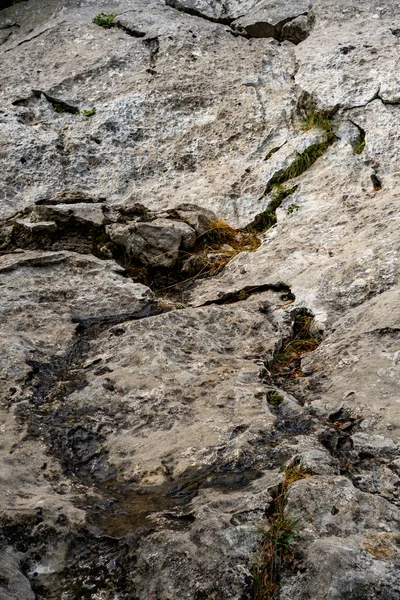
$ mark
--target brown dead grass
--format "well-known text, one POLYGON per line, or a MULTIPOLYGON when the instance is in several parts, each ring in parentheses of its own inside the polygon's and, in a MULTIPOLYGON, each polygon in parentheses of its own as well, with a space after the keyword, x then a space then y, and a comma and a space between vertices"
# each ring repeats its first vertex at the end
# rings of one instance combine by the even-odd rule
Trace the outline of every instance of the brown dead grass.
POLYGON ((313 321, 313 317, 306 315, 297 315, 294 324, 294 337, 278 351, 274 353, 273 358, 268 367, 270 372, 274 376, 282 376, 299 377, 302 375, 301 366, 301 357, 305 354, 318 349, 319 343, 315 337, 309 332, 313 321))
POLYGON ((253 573, 254 585, 254 600, 272 600, 278 592, 282 567, 291 568, 294 562, 294 542, 297 529, 302 518, 285 515, 285 506, 288 487, 297 481, 311 476, 312 472, 301 464, 289 466, 284 473, 284 479, 279 488, 278 493, 273 502, 273 509, 269 521, 270 526, 268 530, 260 529, 262 536, 262 544, 253 573))

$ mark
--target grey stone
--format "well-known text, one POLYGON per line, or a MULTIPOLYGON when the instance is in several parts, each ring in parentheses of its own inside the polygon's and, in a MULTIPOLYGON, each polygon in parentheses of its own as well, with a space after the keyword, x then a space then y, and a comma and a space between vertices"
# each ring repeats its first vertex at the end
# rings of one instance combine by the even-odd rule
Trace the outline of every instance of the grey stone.
POLYGON ((39 221, 33 222, 23 219, 16 219, 15 222, 16 224, 25 228, 34 233, 41 232, 46 232, 54 233, 57 229, 57 224, 53 221, 39 221))
POLYGON ((0 578, 1 576, 0 590, 1 596, 3 600, 34 600, 35 597, 28 579, 22 574, 18 560, 9 550, 3 550, 0 556, 0 578))
MULTIPOLYGON (((288 22, 308 12, 310 2, 303 0, 299 0, 278 2, 274 0, 262 0, 255 3, 252 9, 243 16, 233 22, 231 26, 252 37, 259 38, 263 38, 274 37, 279 38, 281 34, 282 28, 288 22)), ((305 29, 303 24, 296 26, 296 35, 294 28, 289 32, 286 30, 292 37, 298 35, 298 30, 305 34, 305 29)), ((300 32, 300 41, 306 38, 300 32)), ((286 34, 284 39, 291 39, 286 34)))
POLYGON ((197 234, 198 237, 209 231, 212 226, 213 222, 217 221, 217 215, 213 212, 196 205, 184 203, 178 206, 171 212, 175 215, 192 227, 193 227, 197 234))
POLYGON ((179 256, 179 249, 188 250, 192 248, 195 242, 196 238, 195 230, 185 223, 166 219, 159 218, 147 223, 148 222, 129 224, 116 224, 108 225, 106 229, 112 241, 124 247, 132 258, 137 260, 146 265, 169 268, 175 266, 179 256))
POLYGON ((394 600, 400 588, 394 565, 398 557, 397 538, 397 526, 400 516, 399 510, 384 499, 358 491, 345 477, 326 476, 318 478, 310 478, 297 482, 290 488, 287 509, 288 514, 302 515, 302 521, 298 532, 299 550, 302 554, 303 575, 286 575, 281 590, 281 598, 294 600, 313 597, 317 600, 325 598, 373 598, 381 595, 394 600), (318 572, 317 581, 312 574, 318 572))
POLYGON ((29 0, 0 11, 0 162, 3 176, 0 194, 0 315, 0 439, 1 594, 31 599, 31 588, 46 600, 129 597, 157 600, 248 600, 252 595, 252 572, 262 541, 258 528, 268 529, 287 466, 303 464, 314 473, 289 485, 284 502, 287 517, 299 518, 293 549, 294 562, 280 569, 280 600, 397 600, 400 595, 399 560, 399 292, 399 22, 396 2, 333 0, 297 2, 190 0, 29 0), (219 219, 244 229, 267 211, 276 210, 276 224, 260 234, 261 246, 254 252, 233 253, 226 247, 197 254, 199 238, 219 219), (197 260, 231 261, 214 276, 178 283, 177 259, 196 251, 185 263, 189 280, 197 260), (296 368, 277 364, 303 333, 317 337, 319 348, 294 359, 296 368), (157 288, 165 279, 168 298, 158 298, 136 279, 146 278, 143 263, 154 267, 157 288), (117 15, 109 29, 92 23, 100 11, 117 15), (299 331, 298 315, 314 317, 310 332, 299 331), (113 254, 129 269, 91 255, 91 251, 109 260, 113 254), (41 231, 43 223, 57 223, 57 232, 41 231), (79 238, 80 253, 63 250, 79 238), (281 394, 281 402, 269 402, 271 390, 281 394), (329 131, 319 127, 321 115, 330 122, 329 131), (96 113, 87 117, 82 111, 96 107, 96 113), (313 151, 325 144, 316 161, 313 151))
POLYGON ((369 433, 365 433, 357 432, 352 437, 355 451, 360 452, 372 453, 374 456, 389 455, 398 452, 398 447, 392 440, 381 435, 372 435, 369 433))
POLYGON ((93 196, 105 197, 109 203, 120 203, 128 194, 153 210, 167 209, 185 202, 201 205, 236 225, 245 225, 259 212, 258 189, 249 184, 252 177, 245 169, 256 167, 260 158, 290 137, 289 124, 296 96, 290 75, 295 69, 294 55, 287 49, 279 50, 265 39, 251 45, 246 39, 233 37, 226 26, 180 12, 159 2, 126 1, 107 9, 119 14, 124 27, 146 31, 146 37, 136 37, 117 27, 106 30, 91 23, 102 8, 94 3, 54 3, 41 1, 41 9, 31 14, 28 4, 18 11, 20 25, 4 45, 0 126, 3 147, 8 158, 1 198, 2 215, 8 216, 40 200, 67 189, 79 189, 93 196), (93 117, 56 112, 43 94, 38 98, 33 89, 82 109, 97 107, 93 117), (250 73, 258 82, 255 88, 242 85, 250 73), (109 79, 111 65, 118 65, 112 86, 109 79), (191 64, 183 82, 181 64, 191 64), (64 45, 63 61, 59 61, 60 39, 64 45), (45 55, 40 44, 47 39, 45 55), (80 72, 69 79, 78 64, 80 72))
POLYGON ((300 15, 294 19, 283 25, 281 35, 284 40, 287 40, 295 44, 298 44, 304 41, 308 36, 310 32, 311 28, 309 20, 306 15, 300 15))

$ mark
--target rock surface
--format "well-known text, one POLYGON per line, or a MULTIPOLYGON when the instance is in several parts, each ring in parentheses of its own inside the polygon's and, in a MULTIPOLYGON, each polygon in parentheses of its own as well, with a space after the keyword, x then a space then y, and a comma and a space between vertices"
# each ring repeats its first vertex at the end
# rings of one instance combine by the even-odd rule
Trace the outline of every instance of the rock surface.
POLYGON ((0 11, 0 161, 3 177, 0 192, 0 331, 0 597, 6 600, 258 600, 275 597, 284 600, 396 600, 400 595, 400 469, 399 150, 399 77, 400 27, 397 2, 226 0, 27 0, 0 11), (256 568, 270 568, 266 547, 279 515, 297 523, 287 556, 271 553, 278 568, 269 596, 257 590, 256 568), (111 15, 104 28, 92 21, 101 12, 111 15))

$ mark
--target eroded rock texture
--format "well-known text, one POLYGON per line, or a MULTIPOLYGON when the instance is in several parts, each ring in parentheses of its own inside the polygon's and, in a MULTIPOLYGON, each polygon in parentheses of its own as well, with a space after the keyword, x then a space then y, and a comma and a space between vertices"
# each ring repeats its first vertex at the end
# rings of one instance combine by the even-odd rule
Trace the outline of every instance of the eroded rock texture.
POLYGON ((0 362, 0 598, 6 600, 268 600, 397 600, 400 596, 400 456, 400 298, 398 278, 399 228, 400 20, 397 2, 338 0, 285 1, 253 0, 28 0, 0 10, 0 216, 1 351, 0 362), (278 513, 297 525, 286 552, 264 550, 278 513), (270 577, 257 583, 257 572, 270 577))

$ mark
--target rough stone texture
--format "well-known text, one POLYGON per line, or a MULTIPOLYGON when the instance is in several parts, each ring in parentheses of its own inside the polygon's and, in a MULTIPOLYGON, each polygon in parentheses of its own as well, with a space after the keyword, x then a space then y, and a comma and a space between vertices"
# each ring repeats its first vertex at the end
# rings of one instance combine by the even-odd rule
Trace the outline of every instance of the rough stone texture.
POLYGON ((102 8, 98 2, 85 3, 78 9, 75 2, 68 2, 62 11, 59 3, 43 3, 48 14, 37 11, 22 19, 29 6, 16 6, 4 11, 21 21, 21 26, 2 46, 1 115, 2 156, 8 157, 1 199, 2 213, 7 216, 35 201, 66 189, 79 189, 105 197, 111 203, 133 195, 150 208, 167 208, 187 201, 207 207, 237 223, 245 224, 259 212, 258 191, 245 193, 241 191, 252 168, 271 150, 287 140, 295 98, 293 91, 294 58, 289 49, 280 49, 270 40, 249 40, 232 36, 225 26, 191 16, 156 2, 131 2, 104 5, 105 12, 124 13, 119 19, 124 28, 103 29, 90 22, 102 8), (97 108, 93 117, 55 112, 43 93, 39 99, 32 90, 42 90, 49 97, 83 109, 97 108), (146 36, 138 38, 125 32, 144 29, 146 36), (15 46, 40 32, 34 39, 15 46))
POLYGON ((305 573, 285 577, 280 596, 286 600, 299 597, 319 600, 325 598, 348 598, 352 600, 383 597, 393 600, 400 594, 400 588, 396 564, 399 560, 398 539, 398 530, 400 514, 399 508, 392 506, 381 497, 360 492, 344 477, 326 477, 312 478, 294 484, 291 488, 288 500, 288 510, 302 515, 308 525, 301 530, 301 541, 307 548, 305 559, 305 573), (319 574, 317 588, 312 574, 317 570, 319 574))
MULTIPOLYGON (((267 529, 286 467, 304 466, 311 475, 287 486, 285 515, 302 517, 295 537, 293 565, 281 565, 279 597, 283 600, 395 600, 400 596, 399 557, 400 494, 399 221, 399 9, 394 1, 315 0, 311 3, 231 0, 116 0, 30 0, 0 11, 0 160, 2 168, 0 243, 1 324, 0 393, 0 597, 9 600, 145 600, 251 600, 252 568, 262 541, 257 526, 267 529), (219 275, 187 283, 171 298, 156 299, 150 289, 134 280, 131 258, 152 266, 161 277, 219 218, 238 228, 255 222, 281 196, 276 225, 260 234, 262 245, 254 252, 238 252, 219 275), (290 365, 275 373, 272 368, 296 332, 296 316, 314 316, 310 332, 320 345, 299 359, 294 378, 290 365), (91 23, 99 11, 118 15, 108 30, 91 23), (105 229, 123 252, 113 259, 105 229), (306 115, 314 117, 314 127, 303 127, 306 115), (75 112, 96 107, 92 117, 75 112), (325 116, 325 130, 319 127, 318 115, 325 116), (307 160, 317 147, 318 160, 307 160)), ((221 244, 221 254, 232 251, 230 244, 221 244)))
POLYGON ((265 38, 269 37, 280 38, 282 31, 282 27, 288 22, 302 15, 307 13, 310 3, 305 0, 299 0, 279 2, 274 1, 261 1, 255 3, 253 8, 244 16, 236 20, 232 23, 232 27, 252 37, 261 38, 265 38))
POLYGON ((189 250, 193 247, 196 239, 196 234, 195 230, 185 223, 159 218, 149 223, 139 223, 133 226, 117 224, 107 226, 107 232, 110 236, 111 240, 126 248, 129 255, 144 264, 159 267, 174 267, 178 259, 180 249, 189 250))

